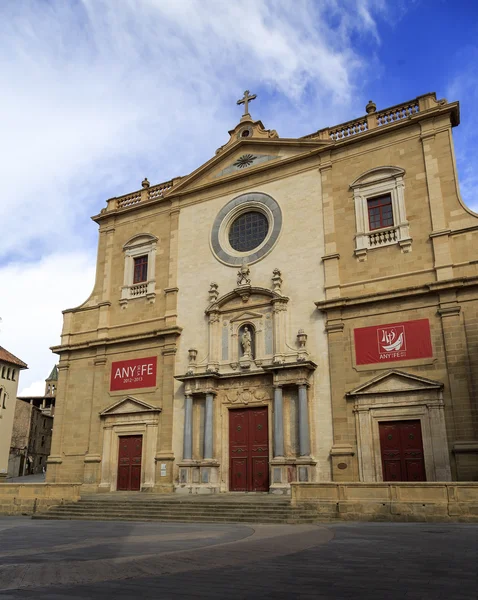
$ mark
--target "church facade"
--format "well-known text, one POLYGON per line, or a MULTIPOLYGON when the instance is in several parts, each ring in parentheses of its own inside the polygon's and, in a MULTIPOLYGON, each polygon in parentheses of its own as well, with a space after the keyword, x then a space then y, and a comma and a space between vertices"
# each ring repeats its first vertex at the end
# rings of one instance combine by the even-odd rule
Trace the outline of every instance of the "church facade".
POLYGON ((61 344, 52 349, 60 356, 54 432, 46 479, 51 482, 81 482, 85 491, 143 490, 180 493, 255 492, 288 493, 292 481, 441 481, 478 479, 478 255, 478 216, 464 205, 459 194, 451 131, 459 122, 459 106, 428 94, 379 112, 371 101, 365 117, 297 139, 283 138, 250 116, 248 104, 254 97, 244 93, 244 115, 216 155, 190 175, 153 186, 145 179, 140 190, 111 200, 94 219, 100 227, 97 272, 93 293, 81 307, 65 310, 61 344))

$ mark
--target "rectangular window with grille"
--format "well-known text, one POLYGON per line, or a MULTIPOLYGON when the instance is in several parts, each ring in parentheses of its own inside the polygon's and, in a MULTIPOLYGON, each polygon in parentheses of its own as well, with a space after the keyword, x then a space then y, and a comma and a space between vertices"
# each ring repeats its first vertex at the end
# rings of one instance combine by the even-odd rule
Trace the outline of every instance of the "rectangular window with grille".
POLYGON ((135 284, 147 281, 148 261, 148 255, 138 257, 134 258, 134 267, 133 284, 135 284))
POLYGON ((394 225, 393 218, 392 203, 390 194, 373 198, 367 200, 367 204, 370 230, 373 230, 381 228, 390 227, 394 225))

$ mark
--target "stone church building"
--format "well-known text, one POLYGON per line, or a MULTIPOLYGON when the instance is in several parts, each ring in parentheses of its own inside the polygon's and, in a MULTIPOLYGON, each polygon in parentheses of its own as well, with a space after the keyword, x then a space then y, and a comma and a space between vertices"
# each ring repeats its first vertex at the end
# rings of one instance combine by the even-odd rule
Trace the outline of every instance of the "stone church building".
POLYGON ((364 117, 299 138, 283 138, 250 116, 249 104, 255 97, 246 92, 238 104, 244 104, 244 115, 214 157, 187 176, 152 186, 146 178, 139 191, 110 199, 94 220, 99 226, 97 273, 93 292, 83 305, 65 311, 61 344, 52 349, 60 356, 54 432, 47 474, 48 482, 81 482, 87 492, 126 490, 189 493, 252 491, 288 493, 292 481, 439 481, 478 480, 478 217, 460 199, 451 130, 459 124, 459 105, 428 94, 382 111, 369 101, 364 117))

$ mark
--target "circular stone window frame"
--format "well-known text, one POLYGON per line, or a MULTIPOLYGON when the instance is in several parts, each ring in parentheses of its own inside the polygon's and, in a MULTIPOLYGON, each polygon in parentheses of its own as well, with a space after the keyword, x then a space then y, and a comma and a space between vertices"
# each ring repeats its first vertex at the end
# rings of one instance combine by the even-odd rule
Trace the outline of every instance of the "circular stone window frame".
POLYGON ((282 228, 282 213, 278 203, 270 195, 260 192, 253 192, 238 196, 227 203, 219 212, 214 222, 211 234, 211 250, 217 260, 229 266, 240 266, 245 258, 248 264, 254 264, 269 254, 277 242, 282 228), (233 249, 229 242, 229 233, 232 223, 241 215, 253 211, 257 211, 265 215, 268 221, 268 232, 262 243, 250 251, 240 252, 233 249))

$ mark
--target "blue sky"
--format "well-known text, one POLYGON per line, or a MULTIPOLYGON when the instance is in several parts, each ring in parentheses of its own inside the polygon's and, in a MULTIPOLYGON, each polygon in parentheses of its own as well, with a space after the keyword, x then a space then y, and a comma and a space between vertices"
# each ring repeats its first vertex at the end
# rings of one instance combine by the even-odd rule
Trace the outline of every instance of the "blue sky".
POLYGON ((82 303, 93 285, 97 231, 89 216, 99 212, 107 198, 138 189, 145 175, 153 184, 188 173, 213 156, 242 114, 236 102, 246 88, 259 96, 251 105, 252 116, 285 137, 296 137, 363 115, 367 100, 374 99, 379 110, 434 90, 438 97, 461 101, 461 124, 454 132, 462 195, 468 206, 478 211, 477 139, 478 95, 478 2, 471 0, 313 0, 242 0, 234 3, 221 0, 6 0, 0 1, 0 112, 1 126, 2 234, 0 238, 0 280, 3 284, 0 302, 0 343, 27 362, 31 368, 21 376, 22 393, 39 393, 55 359, 48 347, 59 342, 62 309, 82 303))

